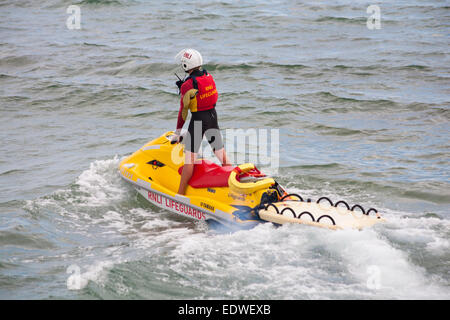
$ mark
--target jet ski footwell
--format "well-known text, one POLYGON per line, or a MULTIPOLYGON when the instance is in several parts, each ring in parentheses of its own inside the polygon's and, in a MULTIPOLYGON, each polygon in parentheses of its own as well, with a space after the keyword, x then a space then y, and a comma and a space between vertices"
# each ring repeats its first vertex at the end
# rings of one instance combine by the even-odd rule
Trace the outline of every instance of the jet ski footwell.
POLYGON ((299 195, 287 193, 276 181, 262 173, 251 164, 245 164, 235 167, 223 167, 206 160, 199 160, 194 166, 194 173, 184 196, 175 193, 179 186, 184 157, 184 145, 180 143, 172 144, 169 139, 174 132, 168 132, 160 137, 149 142, 130 156, 121 161, 119 168, 122 178, 133 185, 138 192, 151 203, 159 207, 186 217, 197 220, 214 220, 230 228, 248 229, 265 222, 271 222, 275 224, 294 223, 333 229, 345 229, 350 228, 359 229, 371 226, 383 220, 376 209, 371 208, 367 212, 359 205, 350 206, 344 201, 339 201, 333 204, 331 200, 325 197, 320 198, 317 202, 313 202, 309 199, 305 200, 299 195))

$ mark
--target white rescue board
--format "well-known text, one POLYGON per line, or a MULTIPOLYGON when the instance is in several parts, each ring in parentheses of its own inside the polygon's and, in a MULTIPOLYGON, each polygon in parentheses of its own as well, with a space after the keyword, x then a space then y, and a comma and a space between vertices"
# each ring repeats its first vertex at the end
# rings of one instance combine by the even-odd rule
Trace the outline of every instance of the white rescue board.
POLYGON ((304 224, 318 227, 322 227, 332 229, 360 229, 371 226, 377 223, 385 221, 378 213, 372 215, 364 214, 358 210, 356 211, 349 210, 342 206, 335 207, 323 202, 321 203, 297 201, 285 200, 285 201, 273 203, 259 210, 259 216, 263 220, 278 224, 291 223, 304 224))

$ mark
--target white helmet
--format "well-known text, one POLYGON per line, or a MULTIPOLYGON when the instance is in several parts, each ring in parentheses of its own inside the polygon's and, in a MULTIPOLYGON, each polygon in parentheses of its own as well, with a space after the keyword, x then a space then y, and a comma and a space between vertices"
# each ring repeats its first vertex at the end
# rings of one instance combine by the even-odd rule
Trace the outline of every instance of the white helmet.
POLYGON ((194 49, 188 48, 189 49, 184 49, 179 52, 175 57, 175 61, 178 63, 181 63, 181 66, 186 72, 192 69, 203 65, 203 60, 201 55, 198 51, 194 49))

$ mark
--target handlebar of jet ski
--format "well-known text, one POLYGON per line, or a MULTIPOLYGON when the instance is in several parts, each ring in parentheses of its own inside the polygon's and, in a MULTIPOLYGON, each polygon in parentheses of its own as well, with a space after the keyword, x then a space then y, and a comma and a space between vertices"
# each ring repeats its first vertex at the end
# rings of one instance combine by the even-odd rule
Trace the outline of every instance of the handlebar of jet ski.
POLYGON ((169 143, 174 144, 178 142, 179 143, 183 141, 183 135, 181 135, 180 134, 179 139, 178 141, 174 140, 173 140, 169 143))

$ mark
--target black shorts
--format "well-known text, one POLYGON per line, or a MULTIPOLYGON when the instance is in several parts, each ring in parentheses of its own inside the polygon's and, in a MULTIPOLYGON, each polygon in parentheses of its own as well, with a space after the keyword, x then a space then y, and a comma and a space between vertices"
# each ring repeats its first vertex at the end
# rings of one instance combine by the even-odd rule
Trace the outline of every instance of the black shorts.
POLYGON ((223 142, 218 123, 217 114, 215 108, 207 110, 203 111, 193 112, 185 139, 185 144, 186 150, 193 153, 197 153, 201 145, 204 135, 205 135, 213 151, 219 150, 223 148, 223 142))

